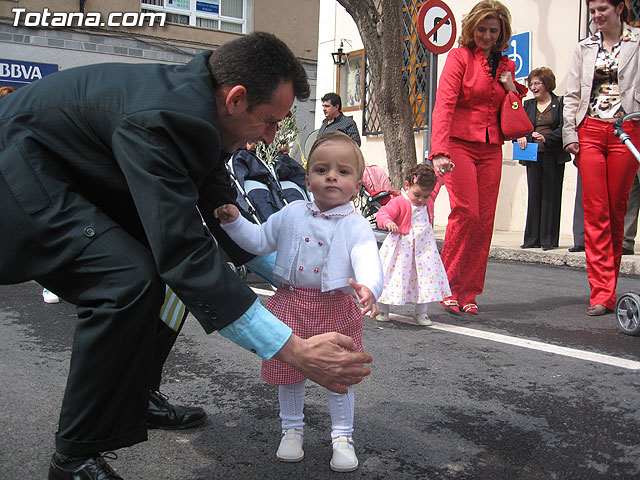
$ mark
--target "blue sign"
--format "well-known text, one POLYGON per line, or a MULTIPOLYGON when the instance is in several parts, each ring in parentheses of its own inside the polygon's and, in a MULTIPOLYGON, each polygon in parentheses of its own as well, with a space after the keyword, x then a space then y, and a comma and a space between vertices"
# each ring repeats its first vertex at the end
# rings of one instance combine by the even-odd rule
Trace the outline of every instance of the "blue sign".
POLYGON ((196 10, 199 11, 217 14, 219 13, 219 2, 217 1, 214 2, 210 1, 196 1, 196 10))
POLYGON ((19 87, 27 85, 45 76, 59 71, 59 65, 41 63, 27 62, 12 60, 0 59, 0 85, 19 87))
POLYGON ((531 70, 531 32, 525 32, 511 36, 509 43, 509 48, 506 52, 510 59, 514 61, 516 65, 515 74, 516 79, 526 78, 529 74, 531 70))

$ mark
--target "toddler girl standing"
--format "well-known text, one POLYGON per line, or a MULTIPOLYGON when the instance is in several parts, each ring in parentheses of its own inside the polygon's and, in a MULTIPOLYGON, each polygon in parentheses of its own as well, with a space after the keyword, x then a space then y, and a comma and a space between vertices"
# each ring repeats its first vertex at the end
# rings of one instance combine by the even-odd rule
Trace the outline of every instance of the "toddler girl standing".
MULTIPOLYGON (((249 252, 262 256, 277 250, 274 277, 282 283, 266 307, 277 317, 292 328, 294 334, 306 339, 314 335, 335 331, 351 337, 362 352, 363 314, 369 312, 373 318, 378 311, 376 300, 382 288, 382 271, 375 238, 368 221, 355 212, 350 202, 359 193, 365 161, 358 146, 349 136, 333 130, 317 139, 309 153, 306 181, 308 191, 314 194, 314 202, 295 201, 274 214, 260 227, 239 216, 236 206, 226 204, 215 211, 224 229, 236 243, 249 252), (358 295, 362 310, 352 295, 354 291, 358 295)), ((271 384, 278 385, 282 436, 276 457, 285 463, 303 460, 303 414, 305 377, 287 364, 272 359, 263 362, 262 377, 271 384)), ((347 394, 337 394, 327 390, 332 426, 331 434, 333 451, 330 467, 335 471, 346 472, 355 470, 359 464, 353 445, 354 393, 351 385, 347 394)))
POLYGON ((432 324, 427 313, 427 302, 440 301, 451 294, 446 273, 437 249, 434 233, 428 212, 427 203, 436 182, 436 178, 433 168, 425 163, 411 167, 407 173, 401 195, 393 199, 379 210, 376 218, 378 226, 390 231, 380 249, 384 275, 384 287, 378 303, 380 310, 377 321, 389 321, 389 305, 403 305, 407 303, 415 303, 415 320, 418 325, 428 326, 432 324))

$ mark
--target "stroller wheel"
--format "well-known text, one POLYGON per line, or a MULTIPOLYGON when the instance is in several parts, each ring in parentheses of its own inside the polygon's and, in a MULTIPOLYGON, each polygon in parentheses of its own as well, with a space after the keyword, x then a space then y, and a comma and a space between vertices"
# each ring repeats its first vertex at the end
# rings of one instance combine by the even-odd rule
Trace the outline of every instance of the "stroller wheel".
POLYGON ((628 335, 640 335, 640 296, 634 293, 629 292, 619 297, 616 304, 615 311, 619 329, 624 333, 628 335))

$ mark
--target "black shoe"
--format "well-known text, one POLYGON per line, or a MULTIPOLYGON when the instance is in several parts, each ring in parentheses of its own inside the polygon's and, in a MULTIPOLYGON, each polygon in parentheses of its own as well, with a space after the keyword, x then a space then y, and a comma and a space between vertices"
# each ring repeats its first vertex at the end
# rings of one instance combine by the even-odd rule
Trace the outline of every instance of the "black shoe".
POLYGON ((634 255, 634 249, 628 249, 623 247, 622 251, 622 255, 634 255))
POLYGON ((551 250, 555 248, 556 247, 550 246, 542 246, 542 250, 545 251, 551 250))
POLYGON ((569 252, 583 252, 585 251, 585 247, 584 246, 576 245, 568 249, 569 252))
POLYGON ((207 416, 206 412, 200 407, 192 407, 173 405, 169 403, 167 396, 158 391, 152 391, 150 394, 147 421, 148 428, 155 428, 171 430, 191 428, 200 425, 206 420, 207 416))
POLYGON ((113 452, 107 452, 103 455, 98 454, 89 458, 77 457, 71 457, 57 453, 54 454, 51 460, 49 469, 48 480, 123 480, 112 467, 107 464, 104 458, 117 459, 117 455, 113 452))
POLYGON ((521 249, 538 248, 542 247, 541 246, 540 244, 524 244, 520 246, 521 249))

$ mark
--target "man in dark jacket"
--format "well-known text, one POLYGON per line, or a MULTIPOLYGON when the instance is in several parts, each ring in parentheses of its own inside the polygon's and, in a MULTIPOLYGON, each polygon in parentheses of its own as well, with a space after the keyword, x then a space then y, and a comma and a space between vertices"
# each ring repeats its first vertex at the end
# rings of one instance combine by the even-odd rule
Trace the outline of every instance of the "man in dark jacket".
POLYGON ((328 131, 340 131, 350 136, 360 147, 361 143, 361 138, 356 124, 352 117, 345 116, 341 111, 342 105, 341 97, 335 93, 326 93, 321 99, 323 111, 325 117, 319 130, 318 135, 319 136, 328 131))
MULTIPOLYGON (((0 101, 0 285, 35 280, 77 307, 78 318, 73 341, 70 369, 48 478, 120 478, 98 453, 132 445, 147 440, 147 410, 157 338, 156 331, 166 283, 171 287, 209 334, 214 330, 263 358, 275 357, 299 369, 305 376, 335 391, 345 393, 344 386, 359 382, 370 370, 352 365, 372 360, 369 355, 352 352, 355 347, 351 339, 334 333, 302 340, 263 308, 254 293, 222 262, 215 242, 201 220, 214 232, 220 228, 212 213, 217 206, 236 200, 223 165, 227 155, 250 141, 273 141, 278 122, 287 114, 295 98, 308 99, 309 89, 304 68, 282 41, 269 34, 253 33, 198 56, 183 66, 103 64, 67 70, 46 77, 0 101)), ((221 247, 240 256, 230 240, 222 241, 221 247)))

